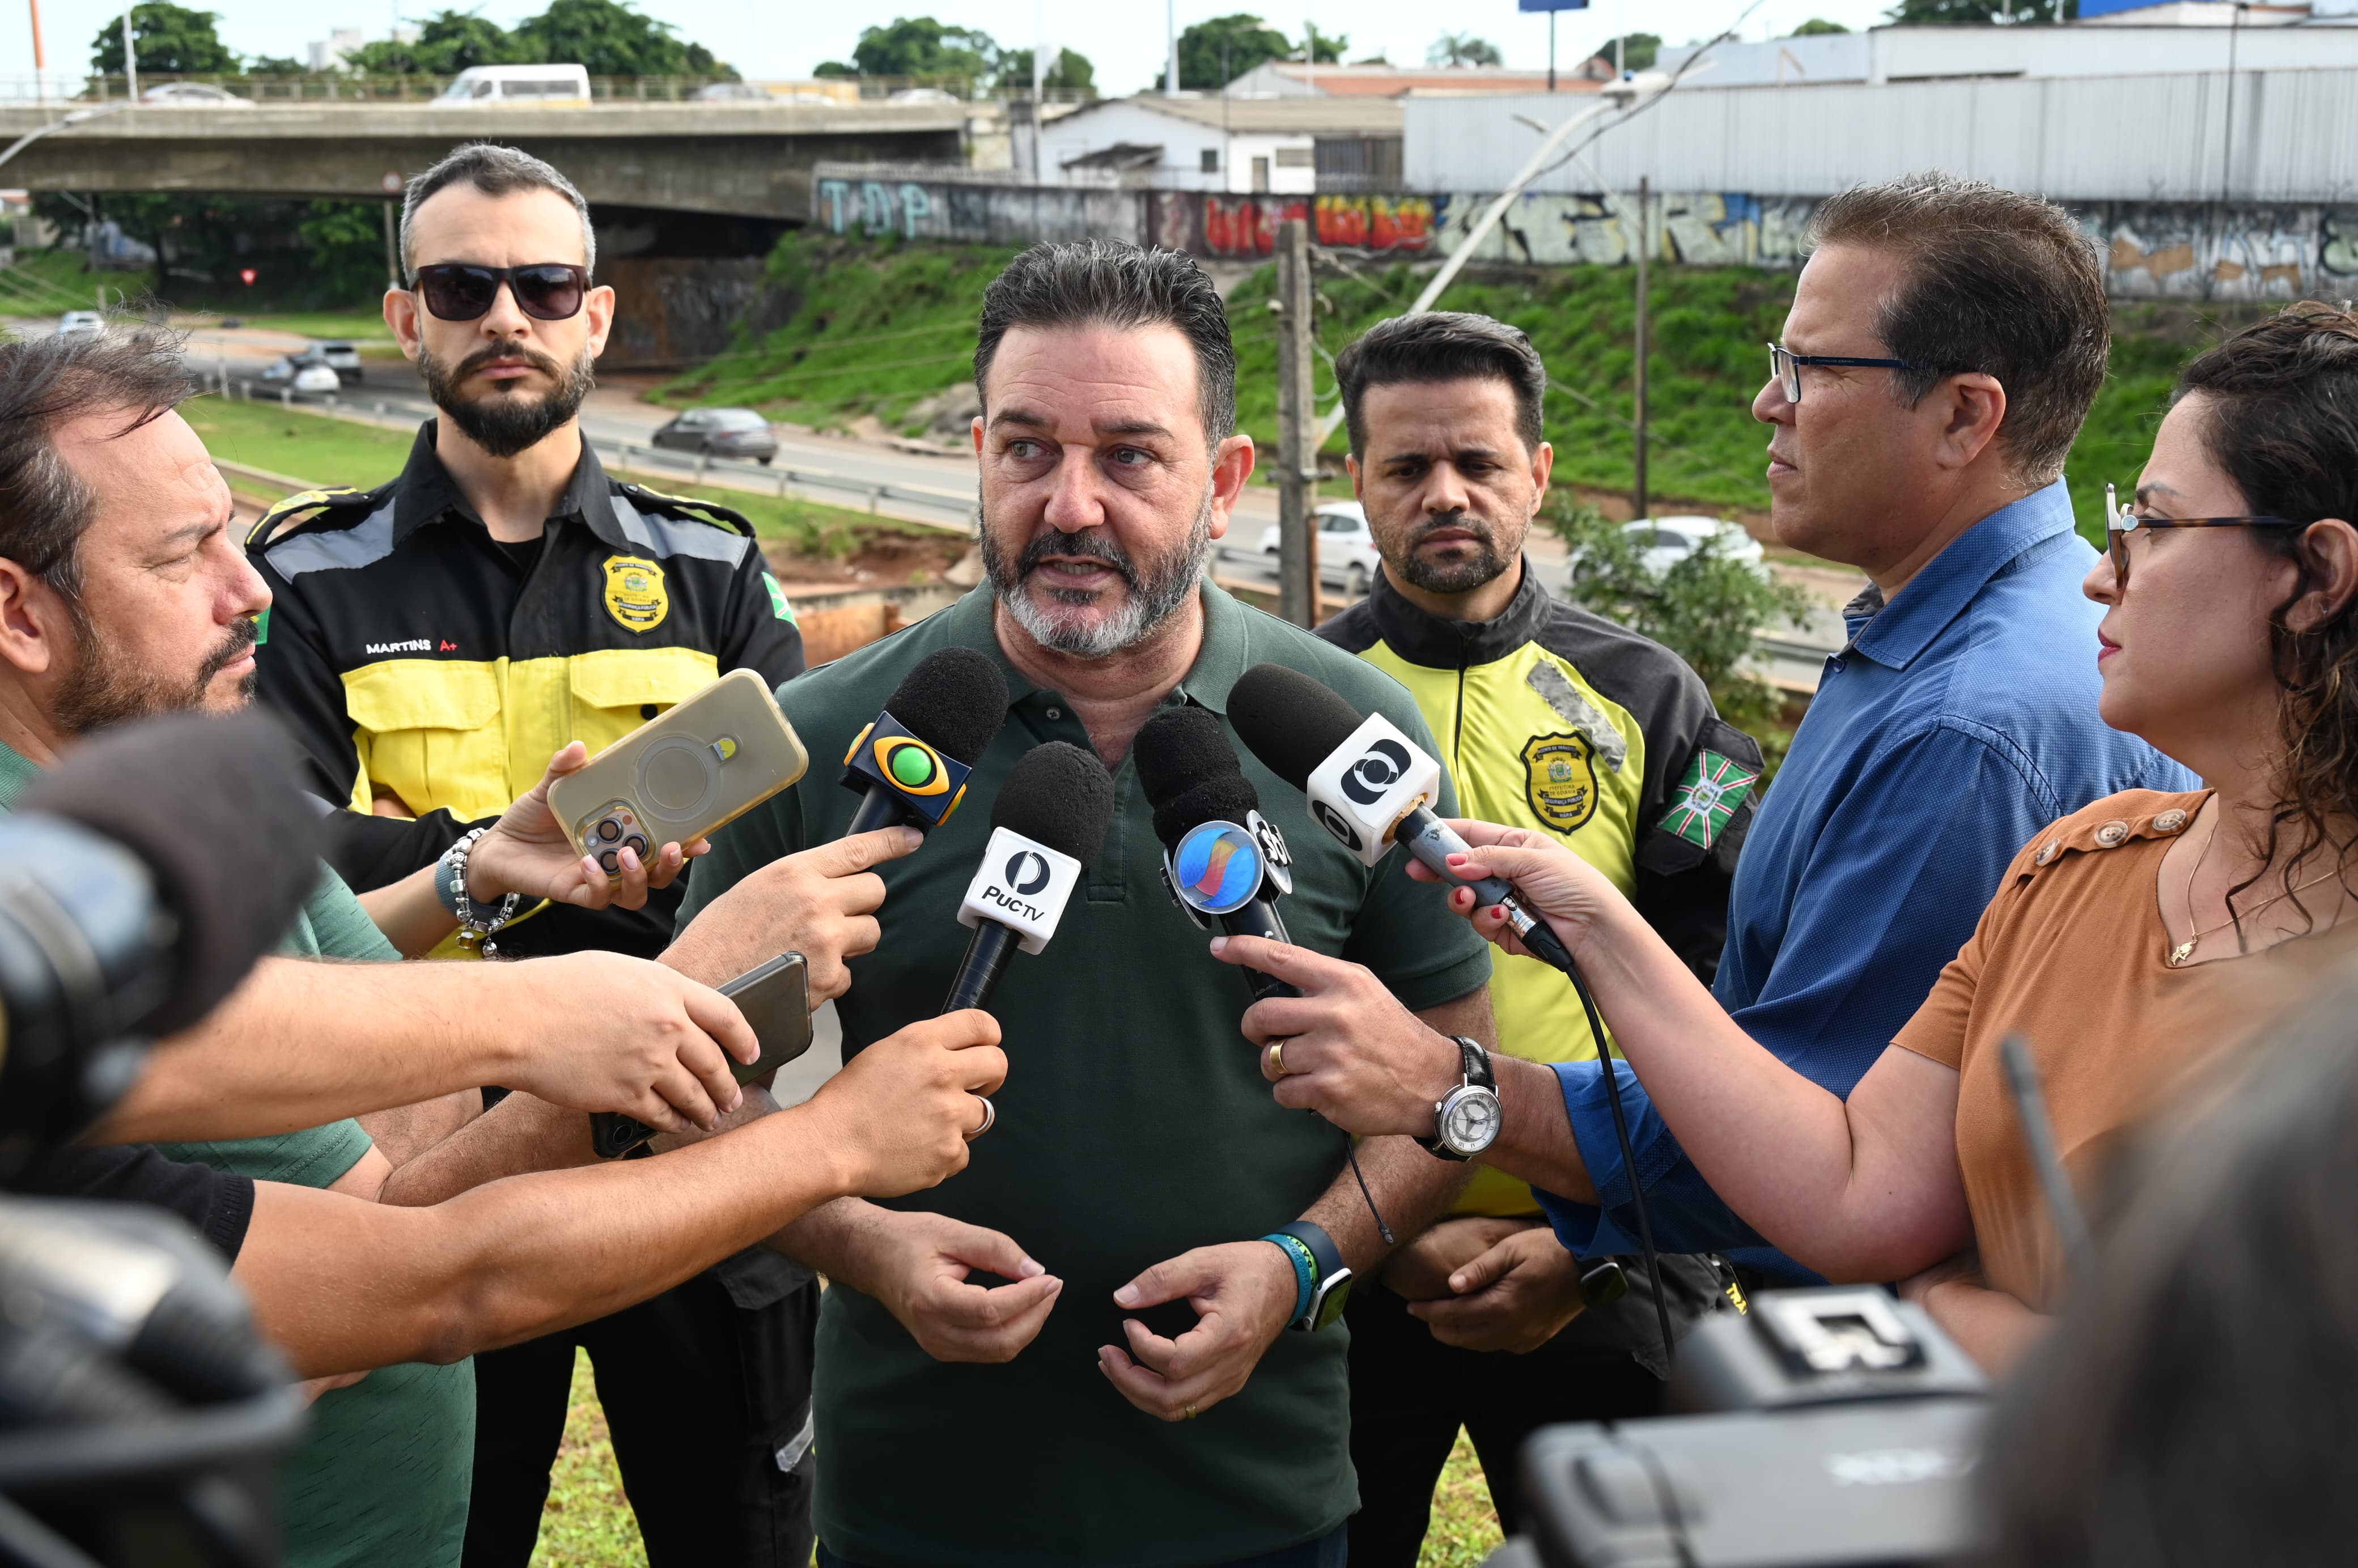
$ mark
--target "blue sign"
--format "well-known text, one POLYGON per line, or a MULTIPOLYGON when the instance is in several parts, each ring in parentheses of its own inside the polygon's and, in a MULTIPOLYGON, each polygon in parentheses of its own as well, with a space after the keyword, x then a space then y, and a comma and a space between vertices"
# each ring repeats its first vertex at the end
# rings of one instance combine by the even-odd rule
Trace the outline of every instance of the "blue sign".
MULTIPOLYGON (((1587 9, 1589 0, 1518 0, 1518 8, 1520 12, 1532 13, 1587 9)), ((2151 0, 2142 0, 2142 3, 2151 3, 2151 0)))

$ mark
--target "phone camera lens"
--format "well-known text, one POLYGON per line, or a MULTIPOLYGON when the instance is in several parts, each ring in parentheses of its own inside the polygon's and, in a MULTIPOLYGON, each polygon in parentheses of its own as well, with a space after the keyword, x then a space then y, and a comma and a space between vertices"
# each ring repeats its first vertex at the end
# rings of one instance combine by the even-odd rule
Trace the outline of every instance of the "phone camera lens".
POLYGON ((611 875, 620 875, 619 854, 613 850, 608 850, 599 855, 599 863, 611 875))
POLYGON ((622 829, 619 824, 611 818, 599 822, 596 828, 598 838, 608 842, 611 842, 622 837, 622 829))
POLYGON ((648 841, 643 838, 634 835, 625 840, 622 847, 631 850, 640 857, 643 862, 647 859, 649 849, 648 841))

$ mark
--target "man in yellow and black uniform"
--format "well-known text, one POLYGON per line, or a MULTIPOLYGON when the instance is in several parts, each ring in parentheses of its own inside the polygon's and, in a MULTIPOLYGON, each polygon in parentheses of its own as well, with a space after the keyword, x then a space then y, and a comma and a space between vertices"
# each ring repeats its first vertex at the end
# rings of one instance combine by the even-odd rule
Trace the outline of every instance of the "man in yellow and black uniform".
MULTIPOLYGON (((1351 435, 1353 477, 1383 561, 1368 597, 1318 631, 1404 684, 1438 740, 1464 815, 1554 835, 1609 878, 1707 984, 1718 963, 1736 858, 1753 810, 1761 761, 1758 742, 1720 719, 1700 678, 1671 650, 1548 595, 1520 551, 1546 487, 1553 452, 1540 437, 1545 370, 1523 333, 1487 318, 1440 311, 1381 322, 1336 360, 1351 435)), ((1475 1442, 1501 1517, 1517 1526, 1515 1453, 1532 1428, 1550 1422, 1624 1419, 1660 1413, 1665 1367, 1645 1271, 1627 1260, 1628 1294, 1584 1312, 1580 1273, 1606 1260, 1574 1260, 1556 1240, 1528 1185, 1479 1165, 1454 1213, 1409 1245, 1350 1301, 1352 1446, 1363 1502, 1349 1538, 1353 1568, 1410 1568, 1417 1560, 1433 1489, 1461 1423, 1475 1442)), ((1564 977, 1534 958, 1497 956, 1490 991, 1501 1050, 1539 1062, 1594 1058, 1597 1046, 1564 977)), ((1722 1275, 1709 1259, 1663 1258, 1665 1287, 1680 1327, 1721 1302, 1722 1275)))
MULTIPOLYGON (((586 203, 558 171, 511 147, 465 146, 409 184, 401 226, 407 287, 387 292, 385 319, 438 405, 398 478, 373 490, 310 492, 282 502, 252 533, 250 553, 275 595, 257 652, 259 696, 293 722, 320 794, 348 810, 338 869, 362 892, 431 865, 460 835, 538 784, 554 752, 579 740, 594 754, 733 668, 752 667, 773 688, 805 668, 798 628, 743 516, 723 506, 666 496, 610 478, 580 435, 578 414, 613 317, 613 290, 590 287, 594 241, 586 203)), ((466 1568, 527 1568, 566 1416, 577 1344, 587 1348, 652 1568, 805 1568, 812 1550, 808 1396, 818 1288, 807 1270, 757 1247, 634 1308, 574 1330, 476 1357, 475 1460, 463 1559, 466 1568)), ((634 912, 554 906, 523 914, 495 937, 501 957, 602 948, 653 956, 668 942, 686 877, 634 912)))

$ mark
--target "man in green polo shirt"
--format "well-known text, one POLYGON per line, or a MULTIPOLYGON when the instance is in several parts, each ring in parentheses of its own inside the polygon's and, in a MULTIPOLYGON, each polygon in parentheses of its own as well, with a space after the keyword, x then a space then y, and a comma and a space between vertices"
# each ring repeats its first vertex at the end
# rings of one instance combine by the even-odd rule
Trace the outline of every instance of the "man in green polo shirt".
MULTIPOLYGON (((789 683, 780 695, 817 752, 849 742, 917 660, 950 644, 980 649, 1002 665, 1012 708, 968 785, 969 802, 914 855, 887 867, 882 936, 838 1003, 848 1053, 936 1011, 967 945, 956 911, 990 833, 987 803, 1025 751, 1053 739, 1091 747, 1112 771, 1119 807, 1053 943, 1011 965, 993 1000, 1016 1068, 968 1169, 918 1201, 831 1204, 773 1242, 827 1274, 817 1368, 819 1563, 867 1568, 946 1564, 1339 1565, 1357 1491, 1347 1454, 1347 1327, 1290 1333, 1304 1282, 1276 1227, 1307 1218, 1358 1271, 1386 1250, 1331 1125, 1273 1106, 1238 1022, 1252 996, 1164 891, 1159 842, 1128 751, 1157 708, 1187 702, 1221 715, 1237 676, 1264 660, 1303 668, 1431 746, 1412 699, 1383 673, 1211 587, 1202 570, 1253 464, 1250 440, 1234 434, 1234 358, 1222 302, 1185 255, 1100 242, 1028 250, 986 292, 975 369, 985 413, 975 423, 988 585, 900 634, 789 683)), ((1303 800, 1240 749, 1242 767, 1296 858, 1283 915, 1297 943, 1367 964, 1436 1030, 1488 1041, 1487 958, 1433 890, 1413 884, 1392 860, 1370 871, 1312 824, 1303 800)), ((840 834, 858 799, 817 768, 799 784, 723 831, 694 877, 684 918, 763 862, 840 834)), ((1396 1235, 1411 1236, 1448 1207, 1466 1171, 1396 1137, 1357 1151, 1373 1198, 1396 1235)))

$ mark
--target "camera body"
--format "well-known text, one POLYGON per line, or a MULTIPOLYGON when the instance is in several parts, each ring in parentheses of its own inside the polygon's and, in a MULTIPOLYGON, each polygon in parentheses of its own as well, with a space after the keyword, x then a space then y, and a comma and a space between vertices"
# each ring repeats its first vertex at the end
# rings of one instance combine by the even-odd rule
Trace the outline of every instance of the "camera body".
POLYGON ((1672 1399, 1693 1415, 1544 1428, 1526 1444, 1520 1462, 1530 1531, 1490 1560, 1496 1568, 1892 1568, 1951 1562, 1979 1545, 1971 1487, 1989 1411, 1987 1379, 1921 1310, 1872 1286, 1760 1292, 1745 1314, 1709 1317, 1682 1344, 1672 1399))

